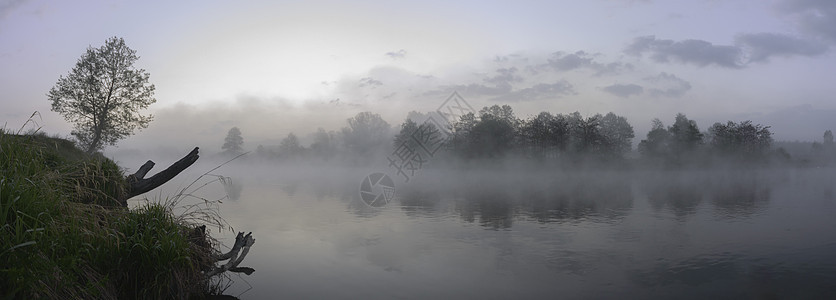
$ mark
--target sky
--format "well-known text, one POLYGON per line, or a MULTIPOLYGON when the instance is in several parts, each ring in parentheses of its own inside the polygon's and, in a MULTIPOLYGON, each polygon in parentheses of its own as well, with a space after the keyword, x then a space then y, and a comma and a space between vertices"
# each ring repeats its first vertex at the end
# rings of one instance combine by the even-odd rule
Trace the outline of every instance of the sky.
POLYGON ((684 113, 704 130, 715 122, 751 120, 771 127, 776 140, 820 141, 824 130, 836 129, 836 57, 836 1, 826 0, 694 0, 684 1, 622 0, 561 1, 66 1, 0 0, 0 125, 16 130, 35 112, 37 124, 46 133, 68 136, 73 126, 52 110, 46 94, 61 76, 69 72, 87 47, 99 47, 111 36, 121 37, 140 57, 134 66, 149 71, 157 102, 146 111, 155 117, 149 126, 108 149, 166 149, 179 152, 198 146, 219 151, 229 127, 240 127, 247 148, 275 144, 292 131, 303 138, 320 127, 332 131, 346 125, 346 119, 364 110, 378 113, 394 127, 402 122, 409 111, 433 111, 455 90, 475 109, 496 104, 510 104, 521 119, 541 112, 594 114, 612 112, 626 117, 635 128, 637 143, 647 132, 654 117, 670 126, 676 113, 684 113))

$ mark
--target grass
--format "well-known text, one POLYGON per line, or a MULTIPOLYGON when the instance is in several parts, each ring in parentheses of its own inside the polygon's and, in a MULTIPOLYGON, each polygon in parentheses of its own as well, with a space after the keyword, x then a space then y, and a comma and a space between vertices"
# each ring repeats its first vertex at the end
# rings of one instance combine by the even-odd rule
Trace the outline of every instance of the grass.
MULTIPOLYGON (((0 298, 117 298, 121 299, 154 298, 188 298, 203 296, 211 289, 216 289, 202 273, 212 266, 210 259, 216 245, 212 239, 194 230, 196 221, 211 221, 220 224, 222 219, 210 210, 194 208, 188 213, 177 216, 171 211, 177 200, 160 203, 147 202, 134 209, 123 208, 117 201, 125 196, 124 174, 114 162, 99 155, 87 155, 69 141, 38 133, 14 134, 0 128, 0 298)), ((173 198, 188 197, 188 192, 173 198)))

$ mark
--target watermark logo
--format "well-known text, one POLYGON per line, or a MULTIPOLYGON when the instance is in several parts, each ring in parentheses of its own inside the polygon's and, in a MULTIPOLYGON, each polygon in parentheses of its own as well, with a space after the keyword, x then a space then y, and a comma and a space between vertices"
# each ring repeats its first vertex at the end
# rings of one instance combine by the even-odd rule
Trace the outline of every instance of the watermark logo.
MULTIPOLYGON (((387 156, 388 166, 396 171, 398 176, 402 177, 406 184, 432 158, 437 154, 452 133, 453 124, 463 115, 475 112, 472 108, 457 92, 453 92, 436 111, 437 115, 430 113, 427 119, 418 126, 414 131, 410 133, 408 138, 395 147, 392 153, 387 156)), ((361 184, 360 195, 363 202, 373 207, 380 207, 389 203, 394 194, 394 183, 386 173, 375 173, 368 176, 361 184), (381 201, 378 194, 370 191, 376 183, 384 178, 390 182, 390 198, 385 198, 381 201)), ((384 187, 384 195, 387 190, 384 187)))
POLYGON ((457 91, 454 91, 439 107, 436 111, 443 119, 447 123, 445 127, 440 127, 443 129, 452 128, 452 125, 460 119, 460 117, 468 113, 475 113, 475 110, 465 101, 463 97, 459 95, 457 91))
POLYGON ((363 202, 372 207, 381 207, 389 203, 393 198, 395 185, 391 178, 386 173, 373 173, 364 178, 360 186, 360 197, 363 202))

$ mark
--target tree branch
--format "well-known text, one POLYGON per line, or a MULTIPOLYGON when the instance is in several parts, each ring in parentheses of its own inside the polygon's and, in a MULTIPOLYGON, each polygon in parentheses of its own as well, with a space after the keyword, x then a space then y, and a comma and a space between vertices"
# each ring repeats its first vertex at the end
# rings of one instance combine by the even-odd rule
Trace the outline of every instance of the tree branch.
POLYGON ((248 253, 250 247, 254 244, 255 240, 252 236, 252 232, 245 235, 240 231, 236 237, 235 243, 230 251, 217 257, 215 261, 219 261, 229 259, 227 263, 210 271, 206 276, 211 277, 224 272, 228 271, 246 273, 244 274, 249 275, 255 271, 251 268, 245 267, 238 267, 248 253))
MULTIPOLYGON (((147 173, 154 165, 153 161, 148 161, 134 174, 128 176, 127 179, 129 185, 127 194, 124 200, 145 193, 158 187, 170 180, 194 163, 199 157, 198 152, 200 148, 196 147, 188 154, 164 170, 147 179, 143 179, 147 173)), ((127 205, 127 201, 123 201, 123 205, 127 205)))
POLYGON ((153 161, 149 160, 146 163, 141 166, 137 172, 131 175, 132 176, 137 180, 142 180, 149 170, 153 168, 155 164, 153 161))

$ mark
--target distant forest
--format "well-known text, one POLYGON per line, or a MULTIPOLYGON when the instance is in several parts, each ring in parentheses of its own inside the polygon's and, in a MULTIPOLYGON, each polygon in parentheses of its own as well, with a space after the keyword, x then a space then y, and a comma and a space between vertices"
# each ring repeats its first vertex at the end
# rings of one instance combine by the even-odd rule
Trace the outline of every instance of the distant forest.
MULTIPOLYGON (((586 117, 577 112, 566 114, 554 114, 545 111, 526 119, 516 117, 510 105, 495 105, 482 108, 478 113, 468 113, 460 116, 452 123, 443 122, 437 113, 410 112, 403 123, 394 128, 377 114, 370 112, 362 112, 347 120, 347 125, 338 131, 329 131, 319 128, 313 135, 311 143, 306 147, 301 144, 298 136, 291 132, 277 145, 258 145, 253 156, 257 159, 285 161, 307 159, 358 164, 369 163, 384 157, 412 160, 421 164, 437 158, 467 161, 487 161, 513 158, 540 163, 572 165, 585 164, 603 164, 621 166, 631 163, 660 167, 702 166, 709 165, 750 165, 767 164, 821 165, 828 164, 836 158, 832 131, 825 131, 821 142, 810 143, 774 143, 769 126, 755 124, 750 121, 716 123, 704 130, 700 129, 695 121, 680 113, 676 115, 672 124, 668 126, 658 119, 651 120, 652 127, 633 149, 635 135, 632 125, 623 117, 610 112, 586 117), (800 153, 795 159, 791 154, 800 153)), ((243 152, 243 133, 237 128, 232 128, 227 135, 223 149, 225 154, 233 155, 243 152)))

